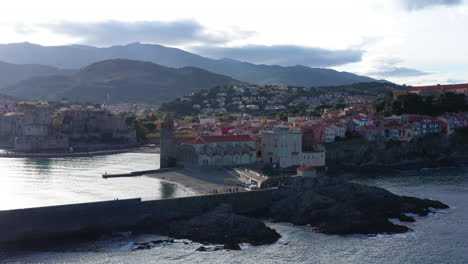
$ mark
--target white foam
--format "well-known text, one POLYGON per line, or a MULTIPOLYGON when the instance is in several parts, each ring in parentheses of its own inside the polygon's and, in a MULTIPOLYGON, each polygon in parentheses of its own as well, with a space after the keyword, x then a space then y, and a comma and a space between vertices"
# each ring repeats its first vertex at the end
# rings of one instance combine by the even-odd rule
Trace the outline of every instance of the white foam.
POLYGON ((134 242, 127 242, 129 243, 125 243, 122 247, 121 245, 121 249, 128 250, 129 250, 133 249, 136 245, 136 243, 134 242))
POLYGON ((404 215, 411 217, 419 217, 419 215, 418 214, 410 213, 404 213, 404 215))

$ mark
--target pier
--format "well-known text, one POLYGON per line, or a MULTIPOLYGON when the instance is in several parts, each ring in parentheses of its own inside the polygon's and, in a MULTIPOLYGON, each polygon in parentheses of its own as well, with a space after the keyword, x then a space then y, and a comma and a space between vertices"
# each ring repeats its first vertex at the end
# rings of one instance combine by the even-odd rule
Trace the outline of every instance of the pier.
POLYGON ((108 173, 102 174, 102 178, 110 178, 127 177, 131 177, 142 176, 147 174, 160 173, 172 171, 184 168, 182 167, 177 167, 173 168, 163 168, 151 170, 137 171, 132 172, 128 173, 116 174, 106 174, 108 173))

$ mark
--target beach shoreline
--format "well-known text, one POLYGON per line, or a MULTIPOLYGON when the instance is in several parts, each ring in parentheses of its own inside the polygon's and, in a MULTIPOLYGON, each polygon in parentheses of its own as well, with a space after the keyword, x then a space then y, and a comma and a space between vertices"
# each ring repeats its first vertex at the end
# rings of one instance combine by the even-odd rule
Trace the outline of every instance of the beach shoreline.
POLYGON ((144 175, 144 176, 152 178, 182 186, 182 187, 190 190, 198 195, 207 195, 219 193, 224 193, 246 191, 237 184, 242 183, 233 176, 222 170, 214 169, 193 169, 183 168, 185 169, 175 170, 164 172, 148 174, 144 175))

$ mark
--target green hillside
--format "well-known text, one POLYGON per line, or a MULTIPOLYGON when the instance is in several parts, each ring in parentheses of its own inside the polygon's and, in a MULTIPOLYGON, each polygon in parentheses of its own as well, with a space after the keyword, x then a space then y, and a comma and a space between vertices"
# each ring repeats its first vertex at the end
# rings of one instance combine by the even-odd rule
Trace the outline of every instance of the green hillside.
POLYGON ((71 75, 36 77, 22 81, 16 84, 0 90, 1 93, 29 100, 58 100, 65 99, 84 102, 101 103, 141 102, 153 104, 158 104, 201 89, 206 89, 216 86, 232 85, 242 83, 227 76, 212 73, 195 67, 186 67, 178 69, 171 68, 148 62, 135 61, 122 59, 116 59, 98 62, 90 65, 71 75))

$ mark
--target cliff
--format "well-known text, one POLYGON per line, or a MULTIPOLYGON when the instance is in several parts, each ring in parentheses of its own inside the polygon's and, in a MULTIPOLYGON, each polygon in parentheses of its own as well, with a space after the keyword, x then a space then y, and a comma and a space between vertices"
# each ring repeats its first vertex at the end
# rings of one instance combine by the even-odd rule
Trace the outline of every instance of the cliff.
POLYGON ((395 169, 399 170, 412 169, 416 169, 428 167, 453 166, 468 161, 468 141, 466 135, 459 133, 449 137, 445 137, 432 135, 416 138, 409 142, 391 141, 367 141, 363 138, 355 138, 344 141, 335 142, 327 144, 326 149, 326 163, 330 170, 334 171, 342 169, 377 170, 395 169))

